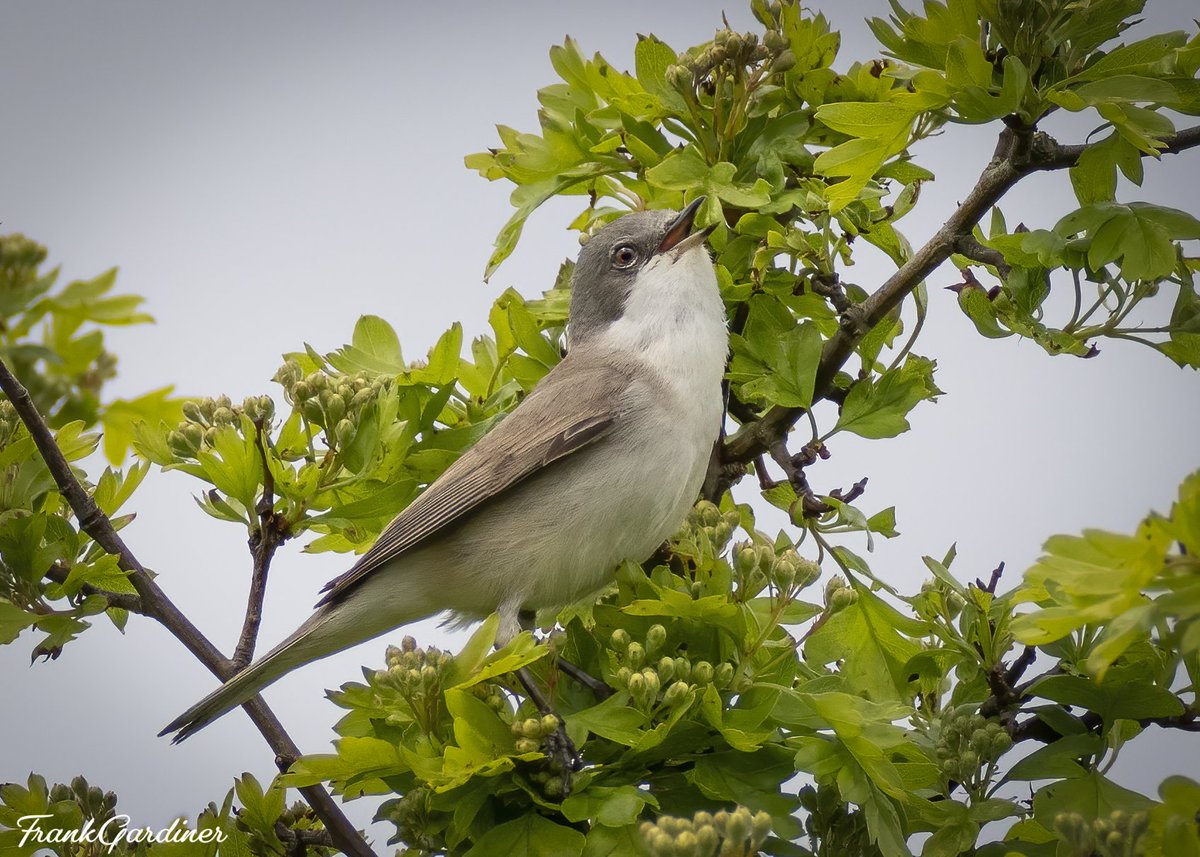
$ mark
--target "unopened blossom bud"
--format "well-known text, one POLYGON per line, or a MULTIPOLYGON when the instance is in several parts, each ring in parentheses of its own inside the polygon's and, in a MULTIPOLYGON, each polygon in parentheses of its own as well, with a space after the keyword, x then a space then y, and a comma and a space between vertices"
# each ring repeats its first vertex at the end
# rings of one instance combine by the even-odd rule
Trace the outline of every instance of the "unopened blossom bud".
POLYGON ((688 692, 688 687, 687 683, 680 681, 675 681, 668 686, 663 698, 663 704, 670 708, 672 708, 683 701, 686 697, 688 692))
POLYGON ((784 50, 773 60, 769 69, 770 73, 783 73, 788 71, 795 67, 797 61, 794 53, 790 50, 784 50))
POLYGON ((669 657, 663 657, 655 664, 655 668, 661 680, 664 684, 669 684, 675 676, 675 664, 673 659, 669 657))
POLYGON ((772 819, 770 814, 764 811, 759 811, 752 817, 751 824, 751 832, 750 837, 752 850, 757 850, 765 840, 770 833, 772 825, 772 819))
POLYGON ((648 630, 646 638, 646 651, 651 654, 662 648, 666 641, 667 634, 665 628, 660 624, 655 624, 648 630))
POLYGON ((665 78, 668 85, 677 92, 685 92, 691 89, 694 79, 693 74, 685 65, 671 65, 666 69, 665 78))
POLYGON ((733 551, 734 565, 736 569, 740 574, 745 575, 749 574, 755 567, 757 563, 757 554, 752 544, 748 542, 744 542, 735 546, 733 551))

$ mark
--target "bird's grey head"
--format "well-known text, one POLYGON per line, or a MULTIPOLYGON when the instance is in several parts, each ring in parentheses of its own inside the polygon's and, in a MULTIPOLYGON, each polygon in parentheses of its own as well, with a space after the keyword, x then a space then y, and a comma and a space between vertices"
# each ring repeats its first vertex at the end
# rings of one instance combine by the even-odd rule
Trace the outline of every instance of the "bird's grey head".
POLYGON ((569 319, 571 344, 576 345, 607 327, 622 317, 639 276, 649 268, 672 263, 701 244, 711 230, 692 231, 695 214, 704 200, 699 197, 680 212, 669 210, 638 211, 622 216, 595 233, 581 249, 573 275, 569 319))

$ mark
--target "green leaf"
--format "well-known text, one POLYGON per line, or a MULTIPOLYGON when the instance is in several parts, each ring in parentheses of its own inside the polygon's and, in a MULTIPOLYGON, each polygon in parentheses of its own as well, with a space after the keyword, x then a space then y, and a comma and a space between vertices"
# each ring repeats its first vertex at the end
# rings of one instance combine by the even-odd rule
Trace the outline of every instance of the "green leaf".
POLYGON ((1035 819, 1045 827, 1052 829, 1055 816, 1064 812, 1077 812, 1089 820, 1108 818, 1111 813, 1118 810, 1131 813, 1150 809, 1153 803, 1149 798, 1115 784, 1097 772, 1090 772, 1087 776, 1051 783, 1035 793, 1033 805, 1035 819))
POLYGON ((676 52, 669 46, 653 35, 639 37, 635 50, 635 69, 638 82, 650 93, 677 112, 681 112, 687 108, 681 96, 670 86, 666 79, 666 69, 677 62, 676 52))
POLYGON ((647 718, 643 713, 627 705, 628 695, 618 693, 592 707, 564 716, 570 731, 583 730, 626 746, 634 746, 641 738, 647 725, 647 718))
POLYGON ((582 854, 585 843, 585 836, 574 829, 557 824, 534 812, 528 812, 519 818, 492 828, 480 838, 463 857, 492 857, 497 854, 509 857, 578 857, 582 854))
POLYGON ((805 646, 806 659, 811 663, 824 664, 842 661, 840 673, 850 688, 870 699, 878 701, 894 701, 908 698, 909 671, 908 664, 922 649, 916 641, 929 631, 925 623, 904 616, 873 593, 863 587, 856 587, 859 599, 831 616, 811 634, 805 646))
POLYGON ((351 343, 354 348, 387 369, 380 370, 393 374, 405 369, 399 339, 393 327, 384 319, 373 315, 361 315, 355 324, 351 343))
POLYGON ((636 822, 647 804, 657 805, 657 800, 648 792, 631 785, 613 787, 591 786, 581 792, 571 794, 562 804, 562 813, 567 820, 574 822, 590 821, 596 824, 611 827, 623 827, 636 822))
POLYGON ((644 857, 644 840, 636 824, 621 828, 595 826, 589 831, 582 857, 644 857))
POLYGON ((1087 147, 1074 165, 1069 170, 1070 179, 1077 198, 1081 205, 1104 201, 1114 200, 1117 181, 1117 150, 1122 146, 1122 139, 1116 132, 1100 142, 1087 147))
POLYGON ((452 383, 457 378, 462 346, 463 333, 461 323, 455 322, 429 351, 426 367, 410 370, 409 377, 414 381, 440 387, 452 383))
POLYGON ((497 235, 494 251, 489 258, 483 275, 486 282, 502 263, 514 250, 522 232, 524 224, 530 215, 547 200, 564 192, 575 185, 616 171, 596 163, 577 169, 575 175, 563 175, 531 184, 519 186, 512 196, 516 210, 497 235))
POLYGON ((902 366, 890 369, 876 377, 869 377, 856 382, 849 391, 834 431, 846 430, 867 438, 875 439, 896 436, 910 428, 906 415, 921 401, 935 399, 941 392, 932 381, 936 362, 910 354, 902 366))
POLYGON ((23 630, 33 625, 37 617, 24 611, 6 599, 0 598, 0 645, 13 642, 23 630))
POLYGON ((1182 46, 1187 40, 1187 35, 1182 30, 1167 33, 1157 34, 1131 44, 1120 46, 1103 56, 1066 82, 1075 83, 1091 80, 1098 80, 1122 74, 1134 74, 1150 71, 1151 67, 1162 60, 1174 49, 1182 46))
POLYGON ((454 688, 445 691, 445 702, 448 713, 454 718, 454 734, 458 746, 482 762, 490 761, 504 755, 513 753, 515 739, 509 726, 499 719, 495 711, 473 694, 454 688))
POLYGON ((656 166, 646 171, 646 180, 652 185, 666 189, 679 191, 698 190, 702 187, 709 172, 709 168, 703 157, 694 146, 686 146, 667 157, 656 166))
POLYGON ((697 760, 688 778, 707 798, 732 804, 741 804, 755 811, 764 810, 776 816, 784 816, 793 811, 797 802, 790 796, 781 794, 781 785, 795 773, 791 752, 782 746, 768 745, 753 753, 746 753, 734 750, 703 755, 697 760))
POLYGON ((114 465, 122 463, 135 438, 135 428, 140 422, 155 426, 161 421, 169 425, 176 425, 183 419, 182 410, 183 398, 171 398, 174 387, 167 386, 133 399, 115 399, 102 412, 101 421, 104 429, 103 447, 106 458, 114 465))

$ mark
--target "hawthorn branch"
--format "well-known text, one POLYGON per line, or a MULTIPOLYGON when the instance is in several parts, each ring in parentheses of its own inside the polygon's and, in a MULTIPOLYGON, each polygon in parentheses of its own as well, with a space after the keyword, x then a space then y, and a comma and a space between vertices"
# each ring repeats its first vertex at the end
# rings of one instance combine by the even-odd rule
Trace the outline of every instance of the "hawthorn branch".
MULTIPOLYGON (((26 427, 60 492, 75 514, 81 529, 109 554, 116 557, 120 568, 128 573, 130 582, 137 591, 144 614, 156 620, 220 680, 228 680, 237 670, 161 590, 75 476, 46 423, 24 387, 17 379, 4 361, 0 359, 0 386, 26 427)), ((355 857, 375 857, 374 853, 327 792, 319 785, 298 789, 329 832, 332 840, 340 850, 355 857)), ((259 695, 242 705, 276 756, 276 765, 285 772, 300 755, 300 751, 275 715, 259 695)))
POLYGON ((249 590, 243 626, 232 660, 235 670, 239 670, 251 663, 260 627, 268 574, 275 551, 289 536, 286 521, 274 511, 274 479, 270 467, 264 439, 265 429, 264 420, 255 421, 255 445, 259 453, 263 470, 263 491, 256 508, 259 519, 259 527, 251 536, 248 543, 253 560, 251 585, 249 590))
MULTIPOLYGON (((981 217, 1024 177, 1036 172, 1070 168, 1092 144, 1060 145, 1047 135, 1026 127, 1006 127, 1000 134, 995 153, 974 186, 941 228, 868 298, 842 312, 840 330, 825 343, 816 374, 813 402, 831 397, 834 378, 850 358, 860 341, 932 272, 961 247, 971 247, 964 243, 981 217)), ((746 423, 725 442, 721 455, 724 462, 748 463, 769 450, 777 440, 784 437, 806 409, 776 405, 755 421, 746 423)), ((1174 154, 1200 145, 1200 126, 1177 131, 1159 153, 1174 154)))

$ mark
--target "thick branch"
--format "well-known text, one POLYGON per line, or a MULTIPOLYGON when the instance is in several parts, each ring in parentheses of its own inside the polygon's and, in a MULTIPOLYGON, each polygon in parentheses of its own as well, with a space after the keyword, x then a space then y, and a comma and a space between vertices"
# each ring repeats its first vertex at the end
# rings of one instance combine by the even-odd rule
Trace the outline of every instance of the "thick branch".
MULTIPOLYGON (((139 596, 145 614, 157 620, 218 678, 224 681, 235 673, 231 663, 167 597, 128 548, 105 515, 78 481, 29 395, 4 362, 0 359, 0 385, 30 433, 59 490, 75 514, 83 531, 108 553, 117 557, 119 567, 126 571, 139 596)), ((374 853, 325 790, 317 785, 299 789, 327 829, 338 848, 356 857, 374 857, 374 853)), ((277 765, 285 772, 301 753, 278 719, 258 695, 242 705, 275 754, 277 765)))
MULTIPOLYGON (((1034 172, 1069 168, 1091 144, 1061 146, 1045 134, 1033 134, 1030 129, 1006 128, 1001 134, 995 154, 968 195, 937 232, 871 296, 842 314, 841 328, 825 345, 816 374, 814 401, 829 397, 833 391, 833 379, 848 360, 863 337, 872 329, 935 269, 961 247, 979 219, 1021 179, 1034 172)), ((759 419, 745 424, 724 445, 723 458, 725 462, 747 463, 769 450, 774 442, 785 435, 804 412, 802 408, 775 406, 759 419)), ((1161 154, 1173 154, 1200 145, 1200 126, 1179 131, 1162 150, 1161 154)))

